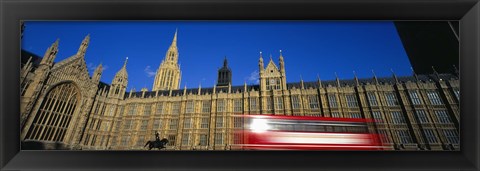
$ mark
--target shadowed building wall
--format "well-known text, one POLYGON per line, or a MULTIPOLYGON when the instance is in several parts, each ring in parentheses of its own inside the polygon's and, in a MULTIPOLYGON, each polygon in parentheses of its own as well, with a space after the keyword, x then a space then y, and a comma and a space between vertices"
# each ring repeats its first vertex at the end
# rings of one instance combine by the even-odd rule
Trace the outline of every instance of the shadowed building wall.
POLYGON ((459 64, 459 26, 458 21, 396 21, 394 23, 401 39, 406 52, 409 57, 412 66, 418 74, 429 74, 432 70, 432 65, 438 72, 445 73, 454 73, 459 64))

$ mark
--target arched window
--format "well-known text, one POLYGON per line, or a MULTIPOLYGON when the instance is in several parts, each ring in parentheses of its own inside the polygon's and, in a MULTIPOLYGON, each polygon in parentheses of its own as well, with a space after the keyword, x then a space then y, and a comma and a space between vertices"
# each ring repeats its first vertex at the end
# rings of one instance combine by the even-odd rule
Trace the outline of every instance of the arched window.
POLYGON ((62 141, 65 135, 73 114, 75 110, 80 97, 78 90, 72 83, 65 83, 57 86, 48 92, 43 101, 31 125, 27 134, 26 139, 42 140, 51 141, 62 141))

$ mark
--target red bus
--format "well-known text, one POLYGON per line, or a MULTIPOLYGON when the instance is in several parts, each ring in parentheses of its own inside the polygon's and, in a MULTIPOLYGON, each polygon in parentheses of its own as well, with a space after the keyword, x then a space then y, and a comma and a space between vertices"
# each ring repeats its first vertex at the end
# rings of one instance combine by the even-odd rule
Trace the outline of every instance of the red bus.
POLYGON ((381 135, 368 132, 367 123, 375 121, 370 119, 348 118, 337 118, 321 117, 299 116, 251 115, 240 116, 244 122, 243 129, 236 132, 236 137, 242 139, 241 143, 235 144, 232 149, 253 150, 384 150, 380 138, 381 135))

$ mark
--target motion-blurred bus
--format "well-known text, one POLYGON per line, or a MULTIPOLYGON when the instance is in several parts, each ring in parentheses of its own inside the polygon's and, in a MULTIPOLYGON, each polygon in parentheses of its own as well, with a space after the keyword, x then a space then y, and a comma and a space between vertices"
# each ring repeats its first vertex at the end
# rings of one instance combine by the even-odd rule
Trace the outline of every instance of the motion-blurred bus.
POLYGON ((286 116, 264 115, 244 115, 239 117, 243 120, 243 129, 235 131, 236 144, 231 147, 232 149, 245 150, 382 150, 383 148, 379 134, 369 133, 367 123, 375 121, 370 119, 348 118, 313 117, 307 116, 286 116))

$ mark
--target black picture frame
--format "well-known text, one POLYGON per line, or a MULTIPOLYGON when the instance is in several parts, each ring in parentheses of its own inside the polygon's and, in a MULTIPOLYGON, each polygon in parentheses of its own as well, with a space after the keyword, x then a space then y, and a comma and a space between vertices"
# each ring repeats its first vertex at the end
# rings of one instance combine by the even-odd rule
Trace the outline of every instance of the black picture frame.
POLYGON ((479 154, 480 134, 479 130, 480 66, 480 4, 478 0, 391 0, 387 1, 377 0, 257 0, 182 0, 178 1, 164 0, 153 1, 149 0, 116 0, 112 1, 104 0, 65 0, 61 1, 57 0, 2 0, 0 4, 1 25, 0 68, 0 129, 0 169, 6 170, 148 170, 174 169, 179 170, 479 170, 480 166, 479 154), (461 151, 420 151, 416 152, 388 151, 357 152, 351 151, 197 151, 193 152, 179 151, 164 151, 160 152, 144 151, 20 151, 19 112, 20 30, 20 20, 460 20, 460 54, 461 108, 461 151))

